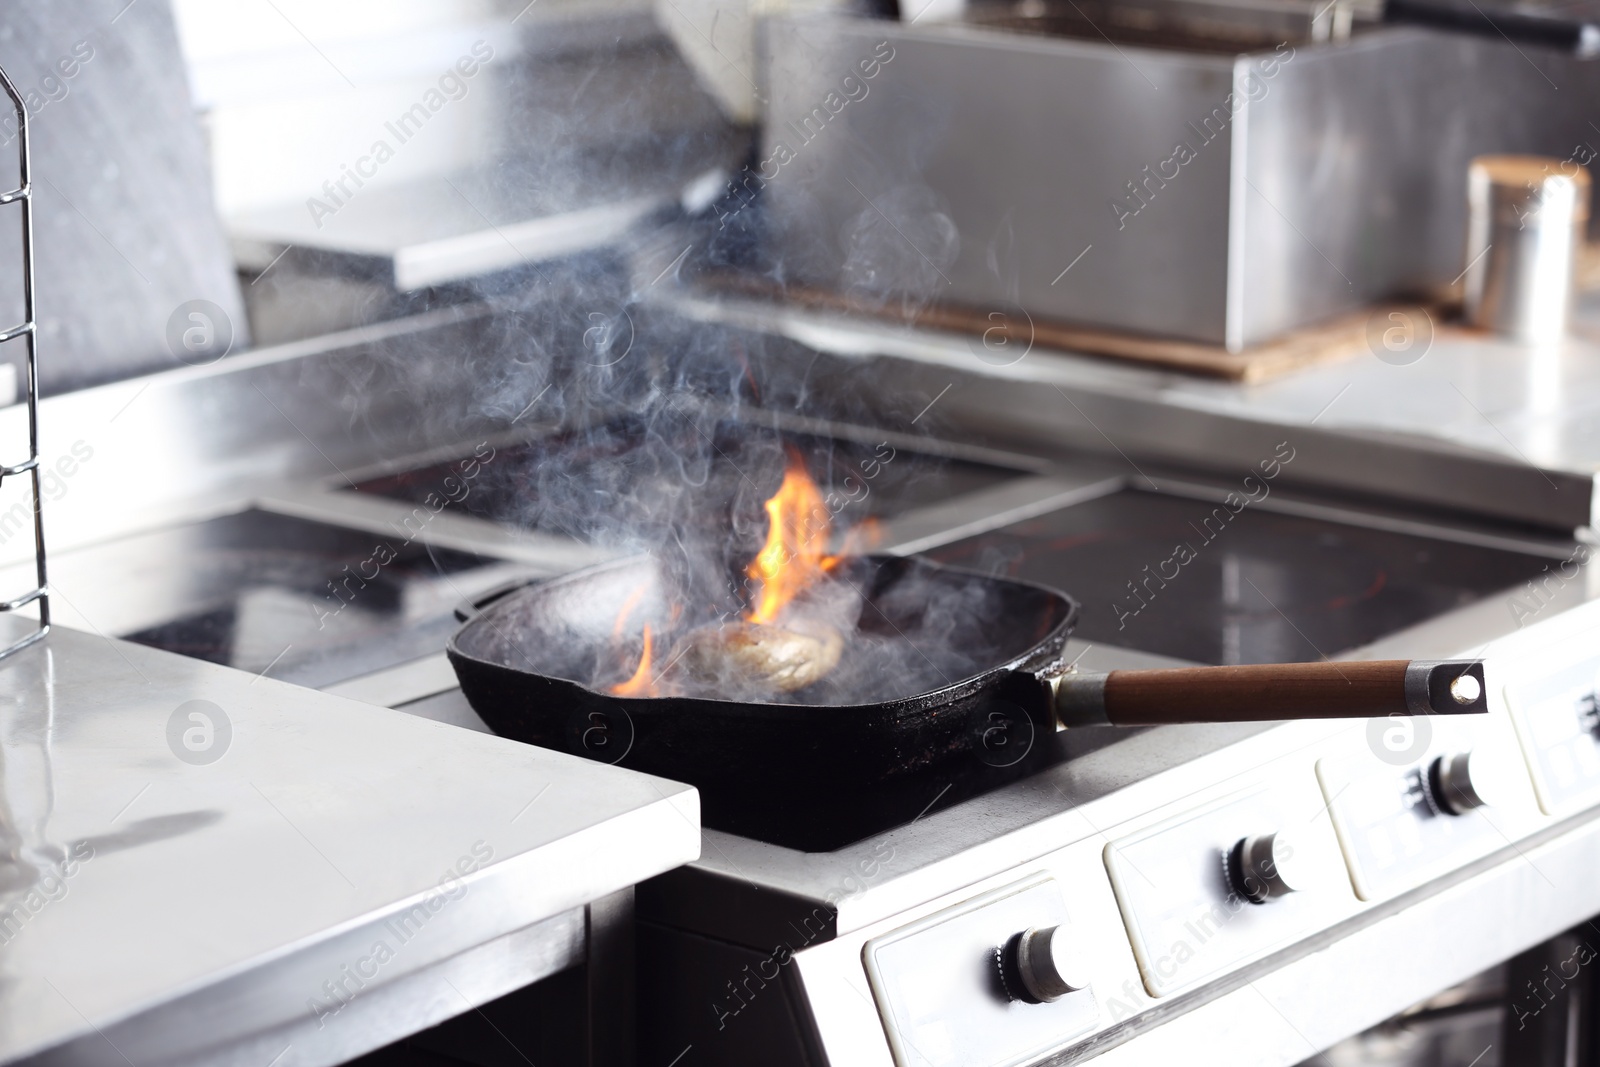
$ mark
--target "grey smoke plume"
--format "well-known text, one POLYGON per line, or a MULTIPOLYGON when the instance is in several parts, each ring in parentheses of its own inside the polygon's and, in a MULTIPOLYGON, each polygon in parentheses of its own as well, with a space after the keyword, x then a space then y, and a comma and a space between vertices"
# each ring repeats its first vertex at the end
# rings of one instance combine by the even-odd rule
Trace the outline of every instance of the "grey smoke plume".
MULTIPOLYGON (((769 239, 763 191, 743 184, 726 195, 739 198, 665 220, 626 246, 506 273, 473 285, 472 295, 496 307, 488 346, 502 357, 483 360, 472 403, 476 415, 507 434, 507 443, 468 505, 486 517, 657 560, 668 586, 647 596, 615 634, 609 626, 524 651, 552 672, 601 690, 628 677, 639 660, 644 624, 651 623, 657 663, 667 661, 694 627, 734 625, 747 611, 752 591, 744 570, 768 533, 763 503, 778 489, 791 449, 798 447, 829 505, 837 537, 868 516, 889 515, 910 495, 925 503, 937 498, 938 463, 867 436, 841 441, 795 431, 796 419, 821 417, 916 434, 938 425, 937 414, 911 425, 929 397, 897 397, 864 366, 860 383, 815 379, 816 355, 781 337, 688 319, 670 306, 687 289, 716 289, 733 272, 782 292, 794 257, 805 252, 769 239)), ((984 598, 978 593, 897 588, 893 626, 842 579, 831 579, 804 604, 808 621, 842 634, 846 650, 837 668, 816 685, 791 693, 768 691, 748 677, 680 672, 662 680, 683 692, 802 702, 850 702, 906 695, 958 680, 984 658, 984 598)), ((497 167, 500 180, 516 186, 573 189, 588 176, 623 186, 651 168, 680 172, 697 157, 715 162, 728 131, 713 122, 642 128, 631 117, 660 107, 649 97, 665 83, 610 75, 658 46, 635 43, 583 53, 600 75, 571 82, 606 89, 596 100, 530 92, 517 97, 517 126, 539 131, 538 150, 509 154, 497 167)), ((905 180, 880 190, 838 238, 851 298, 913 306, 932 301, 961 242, 939 202, 908 167, 905 180)), ((425 368, 406 369, 417 389, 427 388, 425 368)), ((629 591, 608 606, 615 619, 629 591)))

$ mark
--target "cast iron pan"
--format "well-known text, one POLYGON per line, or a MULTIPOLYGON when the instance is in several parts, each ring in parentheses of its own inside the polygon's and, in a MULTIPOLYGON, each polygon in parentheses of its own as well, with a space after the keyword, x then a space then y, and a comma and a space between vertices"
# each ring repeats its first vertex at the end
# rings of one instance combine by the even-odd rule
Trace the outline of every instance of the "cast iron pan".
POLYGON ((736 785, 770 791, 797 784, 859 790, 975 756, 994 766, 1023 733, 1071 726, 1486 712, 1481 662, 1336 662, 1080 674, 1066 672, 1061 658, 1078 611, 1070 596, 1044 586, 949 568, 916 557, 864 556, 849 561, 847 577, 865 597, 858 624, 863 633, 885 634, 914 628, 916 607, 907 605, 906 591, 974 595, 984 614, 977 622, 986 639, 986 665, 921 691, 866 704, 765 703, 691 697, 623 697, 588 687, 600 656, 617 654, 617 619, 630 598, 663 611, 686 600, 656 561, 646 557, 619 560, 547 581, 494 591, 458 611, 465 621, 446 649, 469 703, 491 729, 503 736, 706 787, 736 785))

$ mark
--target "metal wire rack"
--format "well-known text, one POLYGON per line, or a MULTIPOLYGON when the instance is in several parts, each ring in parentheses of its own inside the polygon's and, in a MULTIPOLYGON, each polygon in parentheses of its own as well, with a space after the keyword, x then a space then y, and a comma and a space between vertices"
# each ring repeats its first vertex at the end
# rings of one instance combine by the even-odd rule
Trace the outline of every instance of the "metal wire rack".
POLYGON ((26 345, 26 372, 29 454, 25 461, 12 465, 0 465, 0 482, 23 473, 30 474, 37 583, 33 589, 15 598, 0 602, 0 612, 11 613, 38 601, 38 626, 36 630, 0 649, 2 659, 43 638, 51 626, 42 507, 41 478, 39 467, 37 336, 33 266, 33 229, 31 167, 29 149, 28 111, 23 98, 9 77, 0 68, 0 81, 17 118, 18 188, 0 193, 0 206, 15 204, 21 209, 21 244, 23 299, 23 323, 0 330, 0 345, 21 337, 26 345))

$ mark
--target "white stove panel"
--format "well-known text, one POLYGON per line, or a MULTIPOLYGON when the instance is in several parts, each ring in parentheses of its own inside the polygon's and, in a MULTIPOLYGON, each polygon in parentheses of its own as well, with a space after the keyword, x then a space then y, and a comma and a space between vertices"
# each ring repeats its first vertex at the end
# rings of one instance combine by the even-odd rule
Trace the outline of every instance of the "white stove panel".
POLYGON ((1427 764, 1399 769, 1352 755, 1321 760, 1317 770, 1329 797, 1329 809, 1349 864, 1356 893, 1363 900, 1379 899, 1418 885, 1431 875, 1477 853, 1491 851, 1499 837, 1479 811, 1455 818, 1431 805, 1425 780, 1427 764))
MULTIPOLYGON (((1504 693, 1532 778, 1541 809, 1548 815, 1566 815, 1600 801, 1600 709, 1597 705, 1597 694, 1600 690, 1600 655, 1586 655, 1569 661, 1562 669, 1524 677, 1505 686, 1504 693)), ((1593 648, 1593 641, 1585 641, 1584 652, 1593 648)))
POLYGON ((989 893, 866 943, 862 955, 898 1067, 1003 1067, 1030 1062, 1095 1027, 1100 1017, 1093 990, 1078 976, 1083 972, 1081 952, 1059 884, 1047 875, 989 893), (1048 1002, 1027 1003, 1022 989, 1009 989, 998 956, 1014 934, 1057 927, 1054 965, 1045 965, 1054 978, 1078 987, 1048 1002))
POLYGON ((1542 820, 1505 717, 1495 712, 1485 716, 1415 719, 1406 717, 1372 720, 1362 733, 1365 746, 1318 760, 1317 773, 1357 896, 1368 902, 1405 891, 1504 847, 1537 828, 1542 820))
POLYGON ((1303 783, 1283 782, 1252 787, 1107 845, 1104 858, 1147 990, 1154 996, 1164 996, 1255 959, 1348 915, 1355 905, 1337 845, 1308 772, 1303 783), (1264 851, 1275 858, 1278 871, 1261 871, 1267 880, 1240 881, 1239 856, 1247 845, 1258 854, 1264 851))

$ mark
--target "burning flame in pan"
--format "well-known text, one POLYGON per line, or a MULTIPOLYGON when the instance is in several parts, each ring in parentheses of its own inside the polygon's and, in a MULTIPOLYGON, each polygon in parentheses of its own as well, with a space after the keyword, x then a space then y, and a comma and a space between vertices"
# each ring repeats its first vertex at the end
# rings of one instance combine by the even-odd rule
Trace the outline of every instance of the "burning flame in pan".
MULTIPOLYGON (((805 685, 837 664, 842 638, 837 628, 813 619, 787 618, 789 606, 864 543, 874 542, 879 531, 871 519, 850 531, 839 555, 826 552, 832 535, 831 510, 797 451, 790 449, 782 484, 764 506, 770 523, 765 543, 744 572, 755 584, 755 594, 740 626, 705 626, 682 639, 664 670, 654 670, 654 636, 649 625, 643 627, 642 651, 632 677, 607 689, 613 695, 631 697, 662 697, 661 677, 687 656, 689 672, 704 671, 709 661, 713 674, 724 665, 739 665, 748 677, 769 679, 774 687, 787 690, 805 685)), ((614 623, 613 640, 621 644, 627 631, 627 621, 647 592, 642 586, 627 596, 614 623)))
POLYGON ((641 656, 634 674, 627 680, 610 687, 610 692, 617 696, 635 697, 656 696, 660 694, 652 676, 652 630, 647 623, 643 628, 643 644, 641 656))
POLYGON ((809 475, 800 456, 791 449, 785 475, 777 493, 764 504, 770 523, 766 543, 747 568, 747 576, 759 583, 759 592, 745 619, 751 623, 766 624, 775 621, 791 601, 835 566, 839 558, 825 553, 831 534, 831 521, 821 493, 809 475))
MULTIPOLYGON (((643 646, 639 662, 632 676, 623 682, 610 686, 608 691, 614 695, 636 697, 661 695, 652 677, 653 637, 650 625, 646 623, 643 628, 643 646)), ((623 603, 613 627, 613 640, 620 642, 624 635, 627 621, 642 600, 648 588, 642 584, 630 593, 623 603)))

